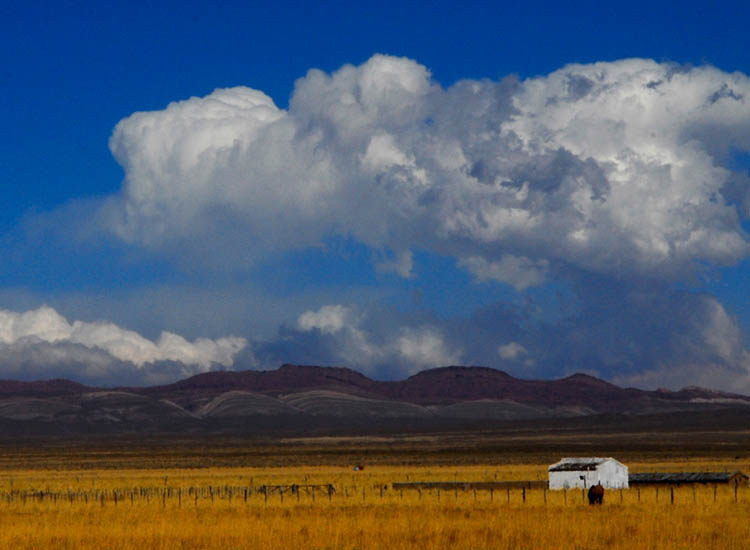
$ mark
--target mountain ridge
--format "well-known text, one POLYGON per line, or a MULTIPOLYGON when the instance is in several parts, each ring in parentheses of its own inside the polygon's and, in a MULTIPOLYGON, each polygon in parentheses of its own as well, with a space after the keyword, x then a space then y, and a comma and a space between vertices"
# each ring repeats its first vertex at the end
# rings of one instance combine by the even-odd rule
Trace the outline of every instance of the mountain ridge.
POLYGON ((26 382, 0 379, 0 424, 7 430, 69 431, 73 433, 206 432, 261 432, 272 434, 281 431, 303 432, 314 429, 323 434, 345 428, 362 434, 383 430, 469 430, 504 422, 532 419, 561 419, 580 416, 667 414, 735 408, 750 412, 750 396, 689 386, 677 391, 624 388, 582 372, 551 380, 519 379, 499 369, 473 366, 451 366, 425 370, 401 380, 378 381, 349 368, 286 364, 274 370, 218 371, 198 374, 170 384, 142 387, 99 388, 61 379, 26 382))
POLYGON ((502 370, 481 366, 450 366, 426 369, 400 380, 385 381, 373 379, 358 371, 346 367, 287 364, 271 370, 214 371, 197 374, 173 383, 139 387, 126 386, 106 387, 89 386, 67 379, 54 379, 31 381, 0 379, 0 396, 24 395, 29 396, 61 395, 78 392, 121 391, 147 395, 159 395, 180 392, 210 393, 237 390, 276 394, 314 388, 325 388, 343 390, 398 400, 429 403, 484 399, 505 399, 514 398, 520 402, 559 403, 599 400, 603 397, 616 399, 645 397, 663 399, 733 399, 750 402, 750 396, 694 386, 687 386, 678 390, 646 390, 629 387, 622 387, 586 373, 575 373, 558 379, 529 379, 517 378, 502 370), (599 392, 592 396, 591 391, 599 392))

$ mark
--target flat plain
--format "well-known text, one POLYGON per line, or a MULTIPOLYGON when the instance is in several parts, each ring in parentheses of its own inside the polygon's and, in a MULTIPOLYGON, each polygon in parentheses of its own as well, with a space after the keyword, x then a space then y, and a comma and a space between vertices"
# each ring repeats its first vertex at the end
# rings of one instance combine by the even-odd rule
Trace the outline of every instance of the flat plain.
POLYGON ((342 435, 322 437, 245 438, 233 436, 131 436, 79 438, 0 439, 0 548, 100 549, 171 548, 434 549, 662 549, 693 548, 746 549, 750 538, 750 487, 722 485, 650 486, 606 493, 604 506, 589 506, 580 490, 556 491, 516 488, 492 490, 393 490, 391 483, 409 481, 539 481, 547 478, 547 466, 564 455, 614 456, 628 465, 631 471, 750 471, 750 435, 743 429, 708 430, 698 424, 679 430, 626 426, 606 428, 606 419, 599 419, 598 428, 578 424, 509 426, 504 430, 421 434, 342 435))

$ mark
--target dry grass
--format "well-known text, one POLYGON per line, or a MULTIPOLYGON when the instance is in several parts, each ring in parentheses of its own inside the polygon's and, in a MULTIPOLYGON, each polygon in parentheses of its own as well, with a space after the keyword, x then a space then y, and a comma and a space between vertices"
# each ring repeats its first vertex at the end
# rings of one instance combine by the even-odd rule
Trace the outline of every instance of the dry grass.
MULTIPOLYGON (((0 475, 0 547, 19 549, 140 549, 277 548, 316 549, 445 549, 674 549, 691 548, 746 549, 750 540, 750 488, 740 488, 736 499, 732 487, 680 487, 674 490, 674 502, 669 488, 649 488, 608 492, 603 507, 590 507, 583 502, 581 491, 527 491, 524 503, 522 490, 486 492, 400 492, 382 488, 394 481, 464 480, 469 481, 545 479, 547 470, 541 465, 515 465, 511 466, 419 467, 375 466, 360 472, 329 466, 273 468, 233 468, 160 470, 12 470, 0 475), (242 492, 220 492, 221 487, 249 487, 294 483, 329 483, 334 483, 338 492, 330 498, 322 494, 272 495, 250 492, 246 501, 242 492), (151 496, 112 501, 112 490, 152 489, 151 496), (22 499, 20 495, 32 490, 79 496, 72 498, 22 499), (189 488, 216 488, 215 499, 188 497, 189 488), (80 495, 108 494, 105 501, 80 495), (166 488, 173 490, 171 498, 159 498, 166 488)), ((631 470, 723 470, 727 464, 703 460, 686 464, 682 462, 631 464, 631 470)))

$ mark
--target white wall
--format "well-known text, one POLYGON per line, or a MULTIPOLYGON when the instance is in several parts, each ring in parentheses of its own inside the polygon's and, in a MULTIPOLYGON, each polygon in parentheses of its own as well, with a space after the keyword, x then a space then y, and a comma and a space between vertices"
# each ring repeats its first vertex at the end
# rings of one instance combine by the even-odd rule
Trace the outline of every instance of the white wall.
POLYGON ((604 488, 611 489, 628 488, 628 468, 613 460, 608 460, 598 465, 597 469, 592 471, 561 471, 557 472, 553 471, 549 471, 549 489, 577 488, 587 488, 600 482, 604 488), (582 475, 586 479, 580 479, 582 475))

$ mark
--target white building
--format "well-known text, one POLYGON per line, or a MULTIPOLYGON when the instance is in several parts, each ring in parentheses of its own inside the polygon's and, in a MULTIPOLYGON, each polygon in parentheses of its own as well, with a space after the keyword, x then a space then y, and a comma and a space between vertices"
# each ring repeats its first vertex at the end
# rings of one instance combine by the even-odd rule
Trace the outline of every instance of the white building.
POLYGON ((604 458, 598 457, 567 457, 549 467, 549 489, 588 488, 599 483, 605 488, 613 489, 628 488, 628 467, 611 457, 604 458))

